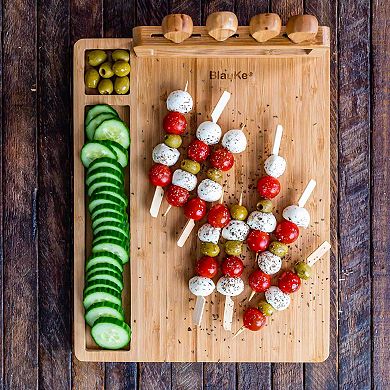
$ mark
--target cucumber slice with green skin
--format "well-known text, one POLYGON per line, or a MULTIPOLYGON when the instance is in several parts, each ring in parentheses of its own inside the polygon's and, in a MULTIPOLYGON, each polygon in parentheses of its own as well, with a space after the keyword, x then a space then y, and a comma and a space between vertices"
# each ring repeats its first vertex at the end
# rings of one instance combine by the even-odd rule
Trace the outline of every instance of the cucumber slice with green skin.
POLYGON ((109 317, 99 317, 95 322, 91 330, 91 334, 96 344, 102 348, 111 350, 115 350, 123 348, 128 345, 131 339, 131 330, 129 326, 124 322, 115 318, 109 317))
POLYGON ((123 190, 123 188, 119 190, 108 186, 106 187, 100 187, 94 191, 93 196, 97 196, 99 194, 104 194, 116 197, 121 200, 121 202, 125 204, 125 207, 127 207, 128 203, 128 199, 123 190))
POLYGON ((110 252, 101 251, 103 252, 98 252, 93 254, 88 260, 86 264, 86 272, 89 272, 93 267, 97 267, 101 265, 102 264, 106 265, 108 264, 114 267, 119 271, 117 272, 123 272, 123 266, 122 261, 119 257, 114 254, 110 252))
POLYGON ((96 128, 94 136, 94 140, 107 140, 114 141, 120 144, 123 148, 127 149, 130 144, 130 137, 129 130, 126 124, 122 121, 118 119, 110 119, 103 122, 96 128))
POLYGON ((91 289, 86 293, 84 293, 83 306, 87 309, 93 304, 97 302, 110 302, 118 305, 122 305, 121 294, 115 289, 107 287, 96 287, 91 289))
POLYGON ((121 182, 123 187, 124 182, 124 178, 123 174, 119 172, 115 169, 105 167, 103 168, 98 168, 94 170, 91 172, 87 173, 86 180, 87 187, 88 186, 95 180, 99 178, 110 178, 115 180, 115 179, 121 182))
POLYGON ((93 244, 92 253, 100 252, 103 251, 107 251, 112 253, 118 256, 121 260, 123 265, 129 261, 129 247, 126 241, 122 241, 117 239, 102 239, 93 244))
POLYGON ((87 174, 94 171, 95 169, 102 168, 109 168, 118 170, 119 173, 123 176, 124 176, 123 168, 119 162, 115 159, 105 157, 94 160, 92 163, 91 163, 87 171, 87 174))
POLYGON ((111 271, 105 270, 99 269, 101 270, 96 270, 93 272, 88 273, 86 276, 87 282, 87 286, 88 286, 94 281, 99 280, 103 280, 110 281, 116 284, 120 290, 121 292, 123 289, 123 279, 121 274, 115 271, 111 271))
POLYGON ((126 167, 128 164, 128 160, 129 156, 128 151, 119 144, 120 143, 115 142, 111 142, 111 146, 117 155, 117 159, 119 163, 120 163, 122 167, 126 167))
POLYGON ((89 307, 85 315, 85 319, 88 325, 92 327, 96 320, 101 317, 109 317, 116 318, 122 321, 124 320, 124 312, 121 306, 114 304, 110 302, 97 302, 89 307))
POLYGON ((125 249, 128 249, 129 245, 129 234, 127 234, 117 231, 110 229, 105 229, 107 230, 103 230, 98 233, 94 235, 94 239, 93 243, 100 242, 98 241, 107 238, 113 238, 122 241, 126 243, 126 245, 125 249))
POLYGON ((86 133, 87 137, 89 140, 93 140, 94 134, 96 129, 100 124, 106 120, 111 119, 117 119, 118 117, 113 114, 109 113, 101 113, 90 120, 86 126, 86 133))
POLYGON ((126 211, 120 206, 112 204, 103 204, 94 208, 93 212, 91 213, 91 217, 93 222, 100 216, 104 213, 108 213, 106 212, 118 214, 118 216, 128 218, 126 211))
POLYGON ((98 188, 105 186, 106 187, 111 187, 115 189, 122 190, 123 193, 123 184, 120 180, 109 178, 98 178, 94 180, 93 180, 88 187, 88 196, 92 196, 94 192, 98 188))
POLYGON ((117 117, 119 117, 119 116, 116 110, 110 106, 106 104, 98 104, 89 109, 86 115, 85 124, 87 125, 92 119, 100 114, 105 113, 109 113, 117 117))
POLYGON ((108 157, 116 160, 117 156, 114 150, 107 144, 97 141, 93 141, 87 143, 82 147, 80 155, 81 160, 84 166, 88 168, 91 163, 95 160, 104 157, 108 157))
POLYGON ((124 213, 127 205, 118 197, 102 193, 103 194, 99 194, 93 195, 90 199, 90 200, 88 208, 91 214, 93 211, 97 206, 104 204, 121 206, 124 213))
POLYGON ((86 280, 89 280, 89 276, 95 272, 99 271, 105 271, 112 272, 116 273, 121 280, 123 280, 122 273, 123 271, 116 265, 114 265, 110 263, 105 262, 101 262, 94 265, 89 268, 89 270, 86 270, 86 280))
POLYGON ((125 224, 129 227, 128 219, 127 215, 120 215, 115 212, 106 212, 99 214, 92 222, 92 228, 93 230, 103 223, 108 223, 112 222, 114 223, 125 224))
POLYGON ((95 227, 93 230, 95 236, 99 234, 102 231, 107 230, 111 230, 116 231, 121 233, 126 236, 124 237, 129 237, 129 225, 127 222, 123 223, 119 223, 110 221, 111 222, 103 222, 95 227))
POLYGON ((119 293, 121 293, 122 289, 118 286, 118 284, 114 282, 107 279, 95 279, 91 281, 87 281, 87 283, 84 289, 84 294, 86 294, 92 289, 98 287, 110 288, 115 290, 119 293))

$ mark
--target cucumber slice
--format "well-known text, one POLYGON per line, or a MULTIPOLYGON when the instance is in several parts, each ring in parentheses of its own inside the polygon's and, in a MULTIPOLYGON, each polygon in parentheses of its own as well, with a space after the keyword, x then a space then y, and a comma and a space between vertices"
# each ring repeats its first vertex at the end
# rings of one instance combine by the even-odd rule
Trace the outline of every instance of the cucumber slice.
POLYGON ((123 272, 123 268, 122 261, 119 257, 114 254, 110 252, 106 252, 102 251, 103 252, 98 252, 92 255, 88 260, 86 264, 86 272, 88 272, 94 267, 100 266, 102 264, 108 265, 106 264, 108 264, 116 268, 119 272, 123 272))
POLYGON ((102 168, 98 168, 94 170, 91 172, 87 173, 86 179, 86 183, 88 187, 92 182, 98 178, 110 178, 115 180, 115 179, 121 182, 123 187, 124 179, 124 177, 122 173, 119 172, 115 169, 114 169, 106 167, 102 168))
POLYGON ((107 168, 116 169, 123 177, 124 175, 123 168, 119 162, 116 159, 105 157, 94 160, 92 163, 91 163, 87 171, 87 173, 89 173, 99 168, 107 168))
POLYGON ((115 142, 111 142, 111 145, 110 145, 117 155, 117 159, 119 163, 120 163, 122 167, 126 167, 128 164, 128 159, 129 155, 127 150, 120 145, 119 143, 115 142))
POLYGON ((94 193, 97 188, 105 186, 106 187, 111 187, 115 189, 121 189, 123 192, 123 185, 121 181, 116 179, 108 178, 98 178, 94 180, 93 180, 88 187, 88 196, 90 196, 94 193))
POLYGON ((94 142, 89 142, 85 144, 81 150, 81 155, 80 153, 81 160, 84 166, 88 168, 92 161, 96 160, 96 159, 104 157, 108 157, 113 159, 117 159, 117 156, 114 150, 107 144, 97 141, 92 141, 94 142))
POLYGON ((105 229, 107 230, 103 230, 98 233, 94 235, 94 239, 93 243, 100 242, 98 241, 107 238, 113 238, 122 241, 126 243, 125 249, 128 249, 129 244, 129 234, 124 233, 117 231, 109 229, 105 229))
POLYGON ((98 126, 95 131, 94 138, 96 140, 107 140, 114 141, 118 143, 127 150, 130 144, 130 139, 129 130, 126 124, 122 121, 118 119, 110 119, 105 121, 98 126))
POLYGON ((90 141, 94 139, 94 134, 96 129, 100 124, 106 120, 111 119, 115 119, 119 118, 115 115, 111 113, 102 113, 92 118, 86 125, 86 133, 87 137, 90 141))
POLYGON ((123 321, 124 319, 124 312, 121 306, 114 304, 110 302, 97 302, 89 307, 85 315, 85 319, 88 325, 92 327, 96 320, 101 317, 111 317, 116 318, 123 321))
POLYGON ((87 282, 87 283, 84 289, 84 294, 86 294, 92 289, 97 287, 110 288, 115 290, 119 293, 121 293, 122 289, 118 286, 118 284, 114 282, 107 279, 95 279, 92 281, 87 282))
POLYGON ((84 294, 83 304, 86 310, 93 304, 97 302, 105 302, 107 301, 118 305, 122 305, 121 294, 115 289, 107 287, 98 287, 90 289, 87 293, 84 294))
POLYGON ((100 114, 105 113, 109 113, 117 117, 119 117, 119 116, 115 109, 110 106, 106 104, 98 104, 89 109, 86 115, 85 124, 87 125, 92 119, 100 114))
POLYGON ((121 201, 121 203, 125 204, 125 208, 127 207, 128 203, 128 199, 126 195, 124 193, 123 189, 115 189, 109 186, 105 187, 106 186, 103 186, 96 189, 93 195, 94 197, 98 195, 99 194, 104 194, 116 197, 121 201))
POLYGON ((129 261, 129 247, 127 242, 116 239, 105 239, 99 240, 93 245, 92 249, 92 253, 100 252, 103 251, 107 251, 112 253, 118 256, 121 260, 123 265, 124 264, 129 261))
POLYGON ((105 349, 115 350, 123 348, 130 343, 131 335, 131 330, 129 326, 124 322, 115 318, 111 317, 99 317, 95 322, 91 330, 91 334, 96 344, 101 347, 105 349))
POLYGON ((129 225, 127 222, 123 223, 114 222, 110 221, 106 221, 101 223, 94 228, 96 229, 93 229, 94 233, 94 235, 96 235, 102 231, 106 230, 110 230, 117 231, 121 233, 127 237, 129 237, 129 225))
POLYGON ((126 208, 127 205, 119 198, 118 197, 106 194, 95 194, 97 195, 93 195, 90 199, 89 206, 88 206, 90 213, 93 213, 94 208, 95 208, 99 205, 105 204, 112 205, 116 205, 122 207, 123 212, 125 212, 126 208))
POLYGON ((117 285, 117 286, 122 292, 124 286, 123 285, 123 279, 121 274, 116 271, 111 271, 102 269, 98 269, 93 272, 89 272, 86 276, 87 282, 87 286, 88 286, 93 282, 97 280, 103 280, 112 282, 117 285))
POLYGON ((89 276, 95 272, 100 271, 106 271, 113 272, 117 274, 118 274, 119 279, 120 279, 124 280, 122 278, 123 267, 122 270, 117 266, 117 264, 114 265, 110 263, 105 262, 101 262, 96 264, 92 266, 87 270, 86 271, 86 279, 89 280, 89 276))
POLYGON ((127 215, 126 210, 125 210, 120 206, 112 204, 103 204, 94 208, 93 212, 91 214, 92 221, 94 221, 100 216, 104 213, 108 213, 106 212, 118 214, 119 217, 126 217, 127 220, 127 215))
POLYGON ((129 225, 127 215, 120 215, 115 212, 106 212, 99 214, 92 222, 92 228, 93 230, 103 223, 107 223, 111 222, 129 225))

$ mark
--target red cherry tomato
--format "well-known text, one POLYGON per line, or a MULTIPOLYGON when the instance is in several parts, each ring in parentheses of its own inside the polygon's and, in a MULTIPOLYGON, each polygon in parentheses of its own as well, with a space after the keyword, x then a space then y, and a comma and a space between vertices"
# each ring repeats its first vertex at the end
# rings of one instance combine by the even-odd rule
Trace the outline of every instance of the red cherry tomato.
POLYGON ((251 230, 247 238, 247 244, 250 250, 254 251, 255 252, 265 251, 268 247, 270 243, 270 236, 268 233, 257 230, 251 230))
POLYGON ((283 220, 277 224, 274 234, 278 241, 282 242, 286 244, 289 244, 295 241, 299 236, 299 229, 297 225, 292 222, 285 220, 283 220))
POLYGON ((232 153, 228 150, 225 148, 219 148, 212 153, 210 158, 210 162, 213 167, 219 169, 223 171, 227 171, 233 167, 234 163, 234 157, 232 153))
POLYGON ((209 146, 203 142, 199 140, 195 139, 188 145, 187 154, 189 158, 200 163, 200 162, 204 162, 207 158, 209 156, 210 152, 209 146))
POLYGON ((224 205, 220 204, 216 204, 209 210, 208 217, 208 223, 214 227, 215 228, 223 228, 229 224, 230 220, 230 213, 228 208, 224 205))
POLYGON ((185 205, 188 200, 189 196, 189 191, 181 187, 175 185, 171 185, 168 189, 166 193, 166 198, 168 202, 171 206, 177 207, 181 207, 185 205))
POLYGON ((258 192, 260 196, 268 199, 271 199, 275 197, 279 194, 280 190, 280 182, 275 178, 271 176, 264 176, 258 180, 257 187, 258 192))
POLYGON ((221 269, 223 274, 230 277, 239 277, 243 274, 244 267, 243 263, 241 259, 235 256, 229 256, 223 261, 221 269))
POLYGON ((278 286, 282 292, 287 293, 285 294, 290 294, 297 291, 300 287, 301 283, 301 281, 300 277, 296 274, 290 271, 287 271, 282 274, 279 278, 278 282, 278 286))
POLYGON ((149 173, 149 179, 151 183, 155 186, 159 186, 163 187, 169 185, 171 182, 172 177, 172 173, 169 167, 165 165, 157 163, 157 164, 153 165, 150 170, 149 173))
POLYGON ((197 221, 201 219, 205 216, 206 212, 206 202, 200 198, 196 197, 188 201, 184 208, 184 213, 187 218, 192 220, 197 221))
POLYGON ((257 293, 261 293, 266 291, 271 285, 271 276, 267 274, 266 274, 260 270, 255 270, 255 271, 251 273, 249 277, 248 282, 252 290, 256 292, 257 293))
POLYGON ((243 317, 243 321, 244 327, 252 331, 257 331, 261 329, 266 323, 266 318, 263 313, 259 310, 251 307, 247 309, 244 313, 243 317))
POLYGON ((173 134, 182 135, 185 131, 187 126, 187 122, 186 119, 181 113, 177 112, 169 112, 164 118, 163 123, 163 127, 165 131, 169 134, 173 134))
POLYGON ((198 260, 196 267, 196 274, 203 277, 212 278, 217 274, 218 268, 218 264, 215 258, 208 256, 204 256, 198 260))

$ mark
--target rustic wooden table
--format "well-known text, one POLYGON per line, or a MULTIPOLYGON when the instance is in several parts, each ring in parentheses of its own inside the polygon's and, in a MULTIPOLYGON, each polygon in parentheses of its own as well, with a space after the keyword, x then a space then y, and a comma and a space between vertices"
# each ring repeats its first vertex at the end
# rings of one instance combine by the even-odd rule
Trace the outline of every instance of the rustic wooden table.
POLYGON ((1 316, 3 335, 0 339, 1 387, 7 389, 99 389, 130 389, 139 386, 145 389, 310 389, 390 389, 389 332, 390 290, 388 277, 390 260, 389 193, 390 187, 389 88, 390 84, 389 63, 390 8, 387 0, 288 0, 160 1, 78 0, 60 1, 4 0, 0 14, 2 30, 2 56, 0 60, 2 100, 0 113, 2 120, 1 272, 2 294, 1 316), (247 24, 250 17, 256 13, 271 11, 279 13, 285 23, 289 15, 305 12, 315 14, 321 24, 332 28, 331 108, 333 224, 331 352, 329 359, 321 364, 118 364, 80 363, 71 354, 72 323, 71 304, 72 222, 72 189, 71 58, 73 42, 84 37, 130 37, 133 26, 160 24, 163 16, 174 11, 191 14, 195 24, 202 24, 209 13, 218 10, 235 10, 241 24, 247 24))

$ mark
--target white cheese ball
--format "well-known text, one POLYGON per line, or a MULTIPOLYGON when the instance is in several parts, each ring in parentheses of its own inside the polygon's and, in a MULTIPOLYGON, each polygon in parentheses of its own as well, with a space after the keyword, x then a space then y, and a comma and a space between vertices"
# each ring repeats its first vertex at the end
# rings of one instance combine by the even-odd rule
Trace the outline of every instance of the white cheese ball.
POLYGON ((286 161, 283 157, 276 155, 272 155, 268 157, 264 163, 264 168, 267 175, 277 178, 281 176, 285 172, 286 166, 286 161))
POLYGON ((273 232, 275 230, 277 223, 275 216, 271 213, 265 213, 258 211, 253 211, 249 216, 247 220, 247 224, 249 225, 251 229, 258 230, 269 233, 273 232))
POLYGON ((184 114, 188 113, 192 110, 193 106, 193 100, 191 96, 188 92, 181 90, 177 90, 172 92, 171 92, 168 97, 166 102, 168 111, 173 111, 178 112, 184 114))
POLYGON ((219 200, 222 196, 223 192, 223 187, 219 184, 210 179, 204 179, 199 185, 197 191, 199 198, 207 202, 215 202, 219 200))
POLYGON ((162 143, 163 144, 159 144, 153 149, 152 156, 153 160, 155 163, 159 163, 167 166, 171 166, 175 165, 179 158, 180 154, 180 152, 176 149, 167 146, 166 144, 162 143))
POLYGON ((216 244, 218 244, 219 238, 220 238, 221 230, 220 228, 215 228, 211 225, 207 223, 203 225, 202 225, 198 231, 198 237, 200 241, 204 242, 208 242, 216 244))
POLYGON ((215 287, 215 285, 212 279, 206 277, 196 276, 189 280, 189 290, 196 296, 204 296, 204 297, 209 295, 214 291, 215 287))
POLYGON ((276 273, 281 269, 282 263, 282 259, 278 256, 274 254, 269 251, 264 251, 259 254, 258 259, 258 265, 261 271, 269 275, 272 275, 276 273))
POLYGON ((304 208, 296 205, 292 205, 287 207, 283 210, 283 218, 292 222, 296 224, 297 226, 307 228, 310 224, 310 215, 308 211, 304 208))
POLYGON ((218 280, 217 287, 217 291, 223 295, 228 296, 236 296, 240 294, 244 291, 244 283, 242 279, 240 278, 235 278, 223 276, 218 280))
POLYGON ((233 220, 231 220, 227 226, 223 228, 222 233, 223 238, 227 239, 225 240, 230 240, 245 241, 249 233, 250 229, 248 225, 243 221, 233 220))
POLYGON ((278 287, 274 286, 271 286, 265 293, 265 297, 267 302, 276 310, 280 311, 284 310, 288 308, 290 304, 290 296, 281 291, 278 287))
POLYGON ((232 129, 225 133, 222 140, 222 145, 232 153, 239 153, 243 152, 246 148, 247 144, 247 140, 245 135, 243 131, 239 129, 232 129))
POLYGON ((180 169, 178 169, 173 173, 172 180, 172 184, 175 185, 179 186, 188 190, 189 191, 193 191, 195 188, 197 184, 197 177, 191 173, 188 172, 180 169))
POLYGON ((221 128, 218 124, 211 121, 205 121, 198 126, 196 133, 196 137, 208 145, 213 145, 217 144, 220 140, 222 132, 221 128))

